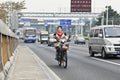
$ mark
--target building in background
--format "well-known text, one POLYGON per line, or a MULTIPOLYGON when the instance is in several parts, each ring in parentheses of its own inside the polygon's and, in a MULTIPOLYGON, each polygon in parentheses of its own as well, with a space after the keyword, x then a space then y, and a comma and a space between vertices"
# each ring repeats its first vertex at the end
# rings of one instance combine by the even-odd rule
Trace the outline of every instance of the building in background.
POLYGON ((91 0, 71 0, 71 12, 91 12, 91 0))

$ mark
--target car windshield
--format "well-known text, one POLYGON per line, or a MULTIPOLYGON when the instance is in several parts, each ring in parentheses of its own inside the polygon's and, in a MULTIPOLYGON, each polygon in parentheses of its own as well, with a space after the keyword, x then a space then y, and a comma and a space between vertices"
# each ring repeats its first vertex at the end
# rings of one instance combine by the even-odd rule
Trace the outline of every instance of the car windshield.
POLYGON ((77 37, 77 39, 85 39, 82 37, 77 37))
POLYGON ((105 30, 105 37, 108 38, 112 38, 116 37, 120 38, 120 27, 106 27, 105 30))
POLYGON ((33 30, 27 30, 26 33, 26 35, 36 35, 35 31, 33 30))
POLYGON ((51 39, 55 38, 53 37, 55 36, 50 36, 51 39))
POLYGON ((48 38, 48 36, 40 36, 43 38, 48 38))

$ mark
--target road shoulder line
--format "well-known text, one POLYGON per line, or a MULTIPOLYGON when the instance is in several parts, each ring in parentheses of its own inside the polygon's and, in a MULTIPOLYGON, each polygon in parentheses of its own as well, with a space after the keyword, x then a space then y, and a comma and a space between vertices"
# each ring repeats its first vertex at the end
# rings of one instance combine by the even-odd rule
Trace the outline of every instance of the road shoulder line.
POLYGON ((104 60, 92 57, 91 56, 92 59, 103 62, 115 65, 120 66, 120 64, 115 62, 104 60))

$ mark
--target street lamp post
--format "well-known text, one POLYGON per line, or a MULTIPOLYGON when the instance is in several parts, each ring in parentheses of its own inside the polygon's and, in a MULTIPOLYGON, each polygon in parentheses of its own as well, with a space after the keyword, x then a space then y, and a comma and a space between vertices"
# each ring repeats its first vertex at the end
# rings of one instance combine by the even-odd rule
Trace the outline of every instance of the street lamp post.
POLYGON ((89 18, 90 23, 89 27, 90 25, 90 29, 91 31, 92 23, 92 18, 89 18))
POLYGON ((114 20, 112 20, 112 25, 114 25, 114 20))
POLYGON ((104 25, 104 11, 102 17, 101 21, 101 25, 104 25))
POLYGON ((78 20, 76 20, 74 21, 75 25, 74 23, 75 29, 75 35, 79 34, 78 33, 78 23, 79 25, 78 20))
POLYGON ((11 30, 12 25, 11 18, 12 12, 12 8, 10 4, 8 7, 8 25, 10 28, 11 30))
POLYGON ((112 18, 112 25, 114 25, 114 18, 112 18))
POLYGON ((107 9, 106 16, 106 25, 108 25, 108 6, 106 6, 106 11, 107 9))

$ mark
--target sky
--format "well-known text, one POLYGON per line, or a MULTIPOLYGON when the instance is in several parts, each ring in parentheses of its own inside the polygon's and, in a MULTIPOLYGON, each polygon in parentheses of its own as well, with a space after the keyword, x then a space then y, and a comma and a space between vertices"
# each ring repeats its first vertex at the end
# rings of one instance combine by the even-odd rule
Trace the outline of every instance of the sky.
MULTIPOLYGON (((27 9, 23 10, 23 12, 70 12, 70 6, 71 0, 25 0, 26 4, 27 5, 25 5, 27 9)), ((105 10, 105 6, 107 5, 111 5, 114 10, 118 11, 119 14, 120 12, 120 8, 119 10, 120 5, 119 0, 92 0, 92 13, 98 13, 105 10)), ((0 0, 0 2, 9 1, 16 1, 14 2, 19 1, 24 1, 22 0, 0 0)))

